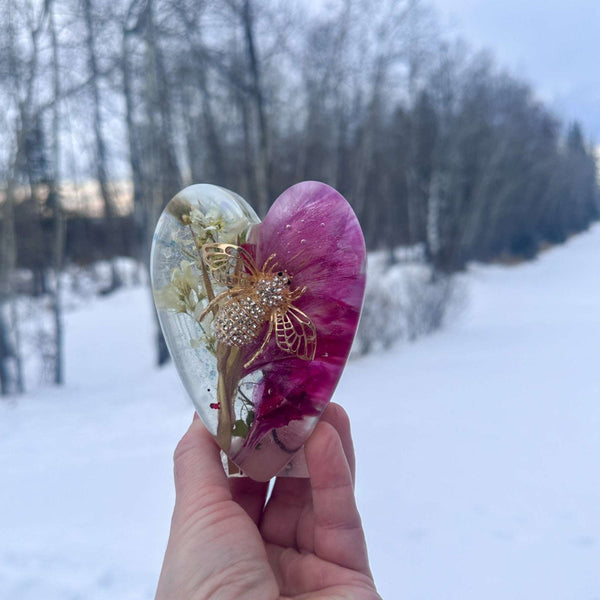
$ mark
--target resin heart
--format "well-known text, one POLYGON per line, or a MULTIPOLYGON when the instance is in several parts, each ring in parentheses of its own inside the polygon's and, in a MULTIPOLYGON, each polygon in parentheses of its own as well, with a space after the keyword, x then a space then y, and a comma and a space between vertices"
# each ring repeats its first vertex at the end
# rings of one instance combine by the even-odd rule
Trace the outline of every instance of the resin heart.
POLYGON ((345 365, 358 324, 364 294, 366 253, 361 228, 350 206, 338 192, 321 182, 302 182, 288 189, 275 202, 262 223, 249 205, 237 194, 216 186, 205 184, 189 186, 171 200, 157 224, 152 251, 152 287, 161 325, 173 360, 200 416, 227 456, 230 475, 239 470, 255 480, 265 481, 282 471, 289 476, 306 476, 302 447, 332 396, 345 365))

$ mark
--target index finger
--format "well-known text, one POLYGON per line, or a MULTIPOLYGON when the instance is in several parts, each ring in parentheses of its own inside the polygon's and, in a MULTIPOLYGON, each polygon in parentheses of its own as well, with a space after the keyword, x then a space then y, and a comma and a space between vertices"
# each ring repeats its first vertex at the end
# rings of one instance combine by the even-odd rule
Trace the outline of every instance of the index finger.
POLYGON ((344 452, 350 468, 353 484, 355 480, 355 455, 353 442, 351 434, 351 430, 350 421, 348 415, 342 406, 331 401, 323 413, 321 420, 328 422, 336 429, 340 438, 344 452))
POLYGON ((305 451, 311 484, 314 519, 314 553, 324 560, 370 575, 366 545, 360 517, 355 501, 351 469, 345 455, 341 439, 336 430, 329 422, 320 421, 305 447, 305 451))

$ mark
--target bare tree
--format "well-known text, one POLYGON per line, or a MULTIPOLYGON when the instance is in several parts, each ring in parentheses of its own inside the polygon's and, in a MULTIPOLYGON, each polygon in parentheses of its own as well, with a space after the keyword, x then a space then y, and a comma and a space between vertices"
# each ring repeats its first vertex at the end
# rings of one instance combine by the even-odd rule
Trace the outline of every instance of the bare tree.
POLYGON ((60 141, 61 129, 60 107, 61 89, 59 50, 57 30, 54 12, 54 2, 48 2, 47 7, 49 14, 49 25, 52 48, 52 73, 54 100, 52 111, 52 143, 53 171, 50 185, 48 203, 52 211, 53 227, 52 256, 52 265, 54 273, 54 288, 52 294, 52 309, 54 325, 54 353, 53 378, 55 384, 64 384, 64 335, 62 293, 62 275, 63 259, 66 230, 66 224, 62 208, 61 195, 59 183, 61 175, 60 163, 61 149, 60 141))
MULTIPOLYGON (((83 11, 86 31, 86 46, 89 72, 90 76, 90 85, 92 104, 96 175, 104 207, 109 235, 109 245, 114 245, 116 211, 110 188, 107 163, 108 159, 108 153, 103 129, 102 108, 102 101, 100 93, 100 73, 98 65, 96 43, 96 36, 94 24, 95 20, 93 13, 92 0, 82 0, 83 11)), ((111 278, 110 291, 120 287, 121 283, 116 263, 112 259, 111 264, 111 278)))
POLYGON ((257 156, 257 197, 256 202, 259 214, 264 216, 267 212, 270 201, 273 197, 271 185, 271 173, 270 136, 269 126, 262 83, 262 76, 259 56, 255 40, 254 9, 251 0, 242 0, 241 4, 237 9, 243 28, 246 43, 247 61, 251 77, 251 95, 253 99, 258 119, 259 142, 257 156))
POLYGON ((38 75, 40 47, 40 39, 45 19, 45 12, 27 3, 21 7, 16 7, 10 1, 4 8, 6 32, 6 44, 8 93, 15 116, 11 127, 13 134, 13 152, 8 153, 6 176, 6 193, 2 218, 2 243, 0 247, 0 380, 0 388, 4 394, 12 391, 23 392, 25 388, 20 343, 20 323, 12 281, 13 271, 17 263, 17 243, 15 223, 15 191, 19 172, 25 175, 29 186, 31 201, 36 203, 34 187, 36 180, 34 172, 34 160, 32 154, 36 149, 31 143, 31 133, 39 123, 35 105, 35 85, 38 75), (15 24, 17 8, 22 8, 23 24, 30 46, 25 56, 17 55, 18 37, 23 31, 15 24), (15 366, 11 372, 10 363, 15 366))

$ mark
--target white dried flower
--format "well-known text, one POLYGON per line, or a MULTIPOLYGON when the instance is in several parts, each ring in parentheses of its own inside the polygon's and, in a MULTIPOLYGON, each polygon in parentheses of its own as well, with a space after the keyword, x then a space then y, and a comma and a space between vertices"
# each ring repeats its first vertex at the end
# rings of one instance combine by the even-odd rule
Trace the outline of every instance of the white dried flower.
POLYGON ((188 313, 191 317, 195 315, 197 307, 205 295, 201 289, 201 282, 192 262, 188 261, 182 261, 179 267, 173 269, 171 276, 171 282, 163 288, 155 292, 156 301, 159 308, 174 310, 180 313, 188 313))
POLYGON ((238 244, 238 238, 245 230, 249 226, 246 219, 238 219, 227 221, 221 213, 215 209, 210 209, 206 213, 202 213, 199 208, 193 207, 189 215, 191 228, 194 232, 196 239, 196 244, 200 246, 210 242, 230 243, 234 244, 238 244))

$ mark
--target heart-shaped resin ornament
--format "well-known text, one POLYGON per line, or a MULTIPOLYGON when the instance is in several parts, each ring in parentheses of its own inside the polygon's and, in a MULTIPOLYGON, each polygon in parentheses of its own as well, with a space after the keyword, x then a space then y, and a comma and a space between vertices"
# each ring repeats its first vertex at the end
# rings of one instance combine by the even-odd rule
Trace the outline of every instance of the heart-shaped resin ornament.
POLYGON ((358 324, 365 288, 366 249, 360 226, 349 204, 337 191, 320 182, 302 182, 288 189, 276 200, 263 222, 240 196, 223 188, 206 184, 192 185, 179 193, 170 201, 157 224, 152 251, 152 286, 163 333, 177 369, 200 417, 227 457, 229 475, 242 473, 261 482, 279 474, 307 476, 302 448, 331 397, 345 365, 358 324))

